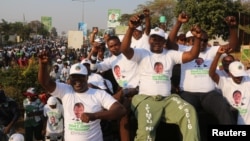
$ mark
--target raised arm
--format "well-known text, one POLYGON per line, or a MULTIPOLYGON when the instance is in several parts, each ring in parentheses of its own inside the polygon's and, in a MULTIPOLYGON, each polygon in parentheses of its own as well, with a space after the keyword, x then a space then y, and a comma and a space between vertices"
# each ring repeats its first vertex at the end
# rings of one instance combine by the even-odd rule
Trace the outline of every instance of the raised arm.
POLYGON ((50 92, 50 93, 54 91, 56 87, 56 84, 54 80, 53 81, 49 75, 48 69, 49 61, 49 53, 48 51, 44 51, 39 54, 39 63, 38 80, 39 82, 46 91, 50 92))
POLYGON ((143 13, 145 17, 145 28, 144 33, 149 36, 151 29, 151 25, 150 10, 146 8, 143 10, 143 13))
POLYGON ((176 40, 177 34, 179 30, 180 29, 182 24, 188 22, 189 18, 187 14, 183 12, 179 14, 175 25, 173 27, 169 34, 167 41, 167 48, 170 49, 178 50, 178 45, 176 44, 176 40))
POLYGON ((226 50, 222 47, 220 47, 217 52, 215 57, 209 69, 209 75, 213 81, 217 84, 218 84, 219 80, 219 76, 216 72, 216 70, 218 63, 219 60, 221 55, 224 53, 225 53, 226 50))
POLYGON ((98 32, 98 28, 96 27, 94 27, 92 33, 90 35, 90 44, 93 45, 94 43, 95 38, 98 32))
POLYGON ((135 15, 131 17, 128 23, 128 28, 125 35, 124 35, 121 45, 121 52, 129 59, 131 59, 133 57, 134 51, 130 46, 131 45, 131 41, 132 35, 134 31, 136 28, 137 27, 140 25, 141 25, 142 20, 139 17, 139 15, 135 15))
POLYGON ((229 43, 225 45, 222 45, 222 47, 227 48, 228 51, 233 52, 235 51, 235 47, 236 49, 239 45, 238 34, 237 35, 238 29, 238 24, 235 17, 233 16, 229 16, 225 18, 225 21, 229 27, 229 33, 230 31, 229 39, 229 43))
POLYGON ((191 61, 199 56, 200 51, 201 35, 204 34, 204 33, 198 25, 194 25, 191 29, 191 31, 194 36, 194 44, 190 51, 184 52, 182 58, 182 62, 185 63, 191 61))

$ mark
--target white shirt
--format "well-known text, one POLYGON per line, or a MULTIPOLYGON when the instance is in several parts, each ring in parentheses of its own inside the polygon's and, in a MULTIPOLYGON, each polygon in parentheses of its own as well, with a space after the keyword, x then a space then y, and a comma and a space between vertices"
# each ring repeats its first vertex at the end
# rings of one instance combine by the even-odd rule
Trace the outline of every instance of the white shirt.
POLYGON ((143 48, 149 51, 150 51, 150 47, 149 43, 148 39, 149 41, 149 36, 144 33, 141 38, 137 40, 133 37, 132 36, 131 45, 130 44, 131 48, 143 48))
MULTIPOLYGON (((200 52, 199 57, 200 58, 202 58, 204 62, 201 64, 197 64, 195 59, 189 62, 182 64, 181 65, 181 70, 180 89, 182 90, 192 92, 207 92, 211 91, 215 89, 215 84, 208 74, 209 73, 209 69, 214 58, 216 54, 219 47, 220 46, 215 46, 211 47, 207 47, 206 51, 202 52, 200 52)), ((187 46, 179 46, 179 51, 188 51, 192 48, 191 47, 187 46)))
POLYGON ((140 49, 142 50, 134 51, 134 55, 131 60, 139 63, 138 70, 139 68, 138 74, 139 72, 139 78, 140 83, 139 88, 139 94, 141 94, 153 96, 160 95, 165 96, 169 96, 171 93, 171 84, 172 70, 174 65, 182 63, 182 52, 180 52, 172 50, 167 50, 163 49, 163 52, 159 54, 156 54, 148 51, 144 49, 140 49), (163 69, 162 73, 156 73, 154 65, 158 62, 163 65, 163 69))
POLYGON ((120 87, 127 88, 134 88, 138 86, 139 82, 139 76, 137 72, 137 69, 138 65, 136 62, 129 60, 122 54, 121 54, 117 56, 113 55, 111 57, 107 58, 104 59, 104 61, 97 64, 97 70, 98 72, 105 71, 112 69, 112 72, 116 81, 119 85, 120 87), (120 67, 120 71, 121 77, 117 77, 117 76, 114 70, 115 66, 119 66, 120 67))
POLYGON ((74 108, 75 103, 82 103, 84 106, 84 112, 89 113, 93 113, 101 111, 105 109, 109 109, 116 101, 112 96, 103 90, 89 88, 86 92, 82 93, 76 93, 70 85, 62 83, 56 83, 56 88, 52 95, 58 97, 62 100, 63 106, 64 111, 65 141, 103 141, 103 138, 100 123, 101 120, 99 119, 85 123, 80 121, 72 120, 75 118, 75 114, 73 110, 74 108))
POLYGON ((240 84, 236 84, 232 79, 231 77, 220 77, 219 81, 218 86, 222 91, 223 95, 232 106, 239 110, 238 123, 239 124, 250 124, 250 111, 249 113, 250 107, 250 77, 248 76, 244 76, 246 77, 243 77, 242 81, 240 84), (242 96, 240 104, 235 104, 233 97, 233 93, 237 90, 240 91, 242 95, 242 96))
POLYGON ((58 100, 57 105, 58 106, 54 109, 52 109, 47 103, 44 107, 44 116, 48 118, 46 129, 46 134, 48 135, 50 133, 62 133, 64 128, 63 123, 65 122, 63 122, 64 120, 63 115, 64 113, 62 105, 61 105, 58 100))

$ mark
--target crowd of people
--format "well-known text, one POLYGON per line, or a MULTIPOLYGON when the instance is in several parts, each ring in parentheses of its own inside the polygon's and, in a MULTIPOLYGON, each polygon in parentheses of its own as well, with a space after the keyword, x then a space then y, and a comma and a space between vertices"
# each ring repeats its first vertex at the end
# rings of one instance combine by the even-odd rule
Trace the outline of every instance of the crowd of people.
POLYGON ((162 27, 151 28, 150 21, 150 9, 143 9, 143 15, 133 15, 128 22, 128 28, 123 38, 106 32, 102 38, 96 36, 99 31, 96 26, 90 35, 90 48, 82 47, 78 49, 70 49, 64 45, 46 42, 42 45, 29 45, 5 50, 2 56, 1 67, 5 69, 13 66, 13 62, 24 68, 29 62, 24 60, 34 56, 39 62, 38 80, 46 93, 45 101, 40 98, 37 91, 32 86, 22 95, 26 96, 23 101, 24 113, 24 124, 25 132, 23 138, 20 133, 15 132, 15 124, 20 116, 20 110, 14 100, 6 96, 3 90, 0 91, 0 135, 4 137, 0 141, 13 141, 11 135, 19 137, 27 141, 40 140, 54 140, 67 141, 71 140, 98 141, 113 141, 118 140, 123 141, 140 140, 152 141, 156 140, 157 127, 161 124, 176 124, 180 130, 180 140, 197 141, 207 141, 200 126, 200 112, 202 111, 213 116, 218 121, 214 124, 227 125, 245 125, 250 124, 250 115, 248 111, 250 105, 248 93, 250 92, 249 75, 241 62, 229 54, 239 45, 237 34, 237 22, 235 16, 229 16, 225 18, 230 34, 228 44, 215 46, 208 44, 208 34, 198 25, 193 25, 187 33, 177 35, 182 25, 188 22, 189 16, 184 13, 180 13, 175 24, 168 35, 162 27), (118 136, 106 136, 105 127, 111 121, 117 121, 118 136), (180 71, 174 71, 178 64, 180 71), (222 66, 217 66, 221 58, 222 66))

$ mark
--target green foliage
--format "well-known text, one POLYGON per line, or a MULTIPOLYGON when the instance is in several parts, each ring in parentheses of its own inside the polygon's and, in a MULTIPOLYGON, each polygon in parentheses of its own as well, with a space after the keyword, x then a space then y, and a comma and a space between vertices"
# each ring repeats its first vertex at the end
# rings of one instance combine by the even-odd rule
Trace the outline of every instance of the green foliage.
POLYGON ((208 34, 211 39, 215 36, 222 36, 224 40, 225 39, 227 38, 229 34, 227 25, 224 21, 224 17, 231 15, 238 17, 238 14, 241 10, 241 4, 238 2, 233 2, 230 0, 219 0, 221 1, 215 0, 179 0, 175 10, 175 15, 177 16, 181 11, 185 11, 190 17, 190 19, 188 23, 183 26, 183 30, 186 32, 190 29, 193 24, 199 24, 208 34))
POLYGON ((29 67, 21 68, 18 66, 11 68, 10 68, 7 70, 0 70, 0 81, 6 94, 7 95, 12 98, 16 100, 19 104, 20 105, 22 105, 22 101, 24 98, 22 94, 30 87, 34 87, 36 88, 38 93, 42 92, 42 88, 39 84, 37 79, 38 77, 38 64, 35 60, 35 62, 31 62, 30 60, 31 64, 29 67))
POLYGON ((120 19, 121 24, 123 25, 127 25, 127 23, 132 15, 142 13, 143 9, 146 8, 150 9, 151 15, 151 24, 154 28, 154 26, 159 26, 159 20, 160 16, 165 16, 167 20, 166 24, 167 28, 170 28, 173 24, 173 20, 175 17, 173 10, 176 4, 176 0, 156 0, 152 1, 148 1, 144 4, 138 5, 137 8, 134 13, 130 14, 123 14, 120 19))

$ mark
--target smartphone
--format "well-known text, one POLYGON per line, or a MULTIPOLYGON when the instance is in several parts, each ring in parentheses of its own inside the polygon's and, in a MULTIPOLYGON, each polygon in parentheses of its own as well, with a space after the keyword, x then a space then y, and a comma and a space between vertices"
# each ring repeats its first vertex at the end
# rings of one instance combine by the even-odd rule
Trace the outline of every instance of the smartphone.
POLYGON ((140 14, 139 16, 140 20, 142 20, 146 17, 145 16, 144 14, 140 14))

